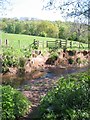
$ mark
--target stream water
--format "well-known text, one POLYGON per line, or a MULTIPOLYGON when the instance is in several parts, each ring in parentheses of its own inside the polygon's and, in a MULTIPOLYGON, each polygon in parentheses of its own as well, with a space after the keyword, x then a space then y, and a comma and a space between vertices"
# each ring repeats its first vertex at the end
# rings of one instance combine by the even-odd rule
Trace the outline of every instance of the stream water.
POLYGON ((12 75, 14 76, 6 75, 2 76, 2 84, 6 85, 10 85, 15 88, 19 90, 25 90, 23 89, 29 85, 30 86, 33 84, 37 84, 38 81, 42 81, 43 83, 46 79, 53 80, 51 79, 56 80, 62 76, 66 76, 68 74, 81 72, 86 71, 89 67, 89 66, 81 68, 61 68, 57 66, 56 67, 54 66, 52 67, 48 67, 48 70, 46 71, 36 71, 38 72, 34 73, 34 76, 36 73, 38 77, 34 78, 36 77, 33 77, 33 75, 23 76, 18 76, 12 75), (38 75, 39 73, 39 77, 38 75))

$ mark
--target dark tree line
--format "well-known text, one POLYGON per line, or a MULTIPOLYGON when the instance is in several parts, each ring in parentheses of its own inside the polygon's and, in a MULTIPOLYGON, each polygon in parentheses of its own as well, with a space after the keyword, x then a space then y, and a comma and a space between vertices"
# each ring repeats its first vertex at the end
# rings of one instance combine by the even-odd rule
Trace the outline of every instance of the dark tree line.
POLYGON ((24 34, 38 36, 46 37, 50 37, 57 38, 58 36, 58 32, 59 32, 58 30, 58 26, 52 22, 48 21, 37 21, 39 20, 33 21, 21 21, 12 19, 8 19, 4 18, 3 20, 2 18, 1 24, 1 28, 4 32, 18 34, 24 34))
POLYGON ((77 27, 75 30, 74 25, 74 23, 70 22, 66 22, 56 21, 52 22, 50 21, 34 20, 29 20, 21 21, 17 19, 9 19, 3 18, 0 22, 0 26, 1 30, 7 33, 19 34, 23 34, 36 36, 47 37, 57 38, 66 39, 85 42, 89 41, 87 39, 88 37, 86 32, 87 26, 88 25, 82 24, 77 23, 77 26, 81 26, 79 25, 83 26, 80 28, 80 35, 78 39, 78 31, 77 27))

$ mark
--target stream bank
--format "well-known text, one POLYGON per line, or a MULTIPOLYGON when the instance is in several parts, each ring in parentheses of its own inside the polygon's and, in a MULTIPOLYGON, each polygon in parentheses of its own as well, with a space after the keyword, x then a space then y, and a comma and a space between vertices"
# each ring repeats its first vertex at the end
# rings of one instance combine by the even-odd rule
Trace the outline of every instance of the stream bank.
MULTIPOLYGON (((61 53, 58 59, 55 59, 55 61, 52 61, 50 57, 49 59, 48 56, 45 60, 45 57, 41 56, 42 55, 36 57, 29 61, 28 62, 25 67, 26 69, 24 70, 26 70, 25 74, 6 74, 2 76, 2 84, 5 85, 10 85, 23 93, 32 103, 32 108, 30 110, 30 114, 26 115, 22 120, 25 120, 29 118, 29 120, 33 118, 36 118, 35 114, 36 114, 38 110, 37 109, 40 103, 41 98, 46 95, 48 91, 52 89, 52 87, 55 87, 56 83, 60 77, 64 76, 65 77, 69 74, 81 72, 86 71, 90 66, 85 66, 85 64, 88 64, 88 57, 90 60, 90 58, 89 54, 83 55, 83 53, 77 53, 76 56, 68 56, 68 53, 61 53), (80 57, 81 57, 84 64, 84 65, 77 62, 81 62, 79 58, 80 57), (77 59, 78 57, 78 61, 77 59), (69 62, 71 63, 68 63, 69 62), (47 63, 49 64, 46 64, 47 63)), ((14 71, 12 72, 13 69, 10 69, 11 73, 15 72, 14 71)))
POLYGON ((25 77, 27 76, 20 77, 12 76, 10 79, 10 76, 5 76, 7 77, 3 76, 6 78, 3 78, 4 83, 2 83, 7 85, 9 84, 19 90, 32 102, 32 106, 29 112, 30 113, 25 116, 25 117, 18 119, 21 120, 25 120, 30 119, 28 120, 32 119, 31 120, 34 118, 37 118, 38 111, 38 107, 40 103, 41 98, 47 94, 47 92, 51 90, 53 86, 54 88, 56 84, 56 83, 60 77, 64 76, 64 77, 68 75, 69 74, 81 72, 88 70, 89 67, 90 69, 90 66, 88 66, 81 68, 75 68, 71 67, 67 68, 61 68, 57 66, 51 65, 53 66, 49 65, 51 66, 48 65, 46 70, 44 71, 35 71, 37 72, 32 75, 32 76, 37 73, 37 77, 39 73, 39 77, 34 78, 36 77, 30 78, 30 76, 25 77), (5 80, 7 81, 9 82, 5 82, 5 80))
MULTIPOLYGON (((45 76, 47 77, 43 76, 42 78, 35 79, 37 80, 32 82, 34 82, 37 84, 33 84, 32 90, 28 91, 23 91, 24 95, 28 97, 30 101, 32 101, 33 104, 31 110, 30 108, 30 113, 28 114, 23 118, 20 120, 27 120, 29 117, 29 120, 31 120, 38 117, 36 116, 39 114, 38 111, 38 106, 39 108, 41 98, 46 95, 48 91, 50 91, 54 86, 55 88, 57 81, 58 83, 58 78, 59 80, 60 76, 59 74, 58 76, 54 74, 55 76, 52 77, 52 72, 49 71, 47 75, 45 76)), ((61 75, 62 76, 67 76, 70 72, 70 74, 75 73, 83 72, 87 70, 88 70, 88 65, 87 67, 80 69, 82 68, 75 69, 77 70, 73 69, 71 71, 71 68, 69 72, 69 70, 66 72, 62 74, 64 75, 61 75)), ((50 70, 52 69, 54 68, 50 68, 50 70)), ((89 67, 90 69, 90 66, 89 67)))

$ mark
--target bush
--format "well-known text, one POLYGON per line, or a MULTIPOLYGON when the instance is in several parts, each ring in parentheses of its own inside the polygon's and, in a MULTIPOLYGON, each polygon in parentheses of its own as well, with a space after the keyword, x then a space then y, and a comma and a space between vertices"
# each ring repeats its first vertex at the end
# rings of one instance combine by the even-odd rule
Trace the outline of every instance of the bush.
POLYGON ((52 91, 48 92, 48 94, 42 99, 40 109, 40 116, 41 120, 90 120, 90 113, 89 115, 90 105, 90 74, 89 76, 87 71, 86 73, 80 73, 76 75, 77 74, 73 75, 75 74, 69 76, 65 79, 66 78, 61 78, 58 83, 58 84, 54 89, 53 87, 52 91), (50 119, 51 118, 53 119, 50 119))
POLYGON ((18 65, 18 58, 13 52, 14 50, 11 46, 10 48, 6 48, 6 50, 4 47, 2 57, 1 59, 2 63, 2 72, 3 74, 9 71, 9 69, 7 68, 12 67, 17 67, 18 65))
POLYGON ((18 63, 19 67, 23 68, 25 64, 25 58, 24 57, 20 57, 19 60, 19 65, 18 63))
POLYGON ((54 52, 52 52, 50 56, 51 59, 53 60, 57 60, 58 56, 58 53, 54 52))
POLYGON ((2 91, 2 120, 13 120, 21 116, 24 116, 28 111, 31 104, 25 96, 20 92, 14 89, 10 86, 9 85, 7 86, 0 86, 0 90, 2 91))
POLYGON ((47 59, 46 64, 52 64, 53 65, 57 59, 58 58, 58 54, 55 52, 53 52, 49 55, 51 56, 47 59))

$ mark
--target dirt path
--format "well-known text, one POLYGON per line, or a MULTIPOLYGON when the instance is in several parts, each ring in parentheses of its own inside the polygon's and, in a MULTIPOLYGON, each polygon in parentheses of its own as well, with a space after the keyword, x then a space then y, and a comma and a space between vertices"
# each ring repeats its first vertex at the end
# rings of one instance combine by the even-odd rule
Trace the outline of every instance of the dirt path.
POLYGON ((30 81, 32 82, 31 85, 31 89, 28 91, 23 91, 23 94, 32 102, 32 106, 29 112, 30 113, 25 116, 26 117, 21 118, 21 120, 32 120, 33 118, 37 118, 38 113, 39 115, 38 111, 38 107, 40 103, 40 101, 43 95, 44 97, 48 91, 51 90, 52 87, 56 85, 55 84, 58 80, 57 79, 59 78, 55 77, 53 79, 51 78, 47 79, 49 78, 42 79, 40 80, 38 79, 30 81))

